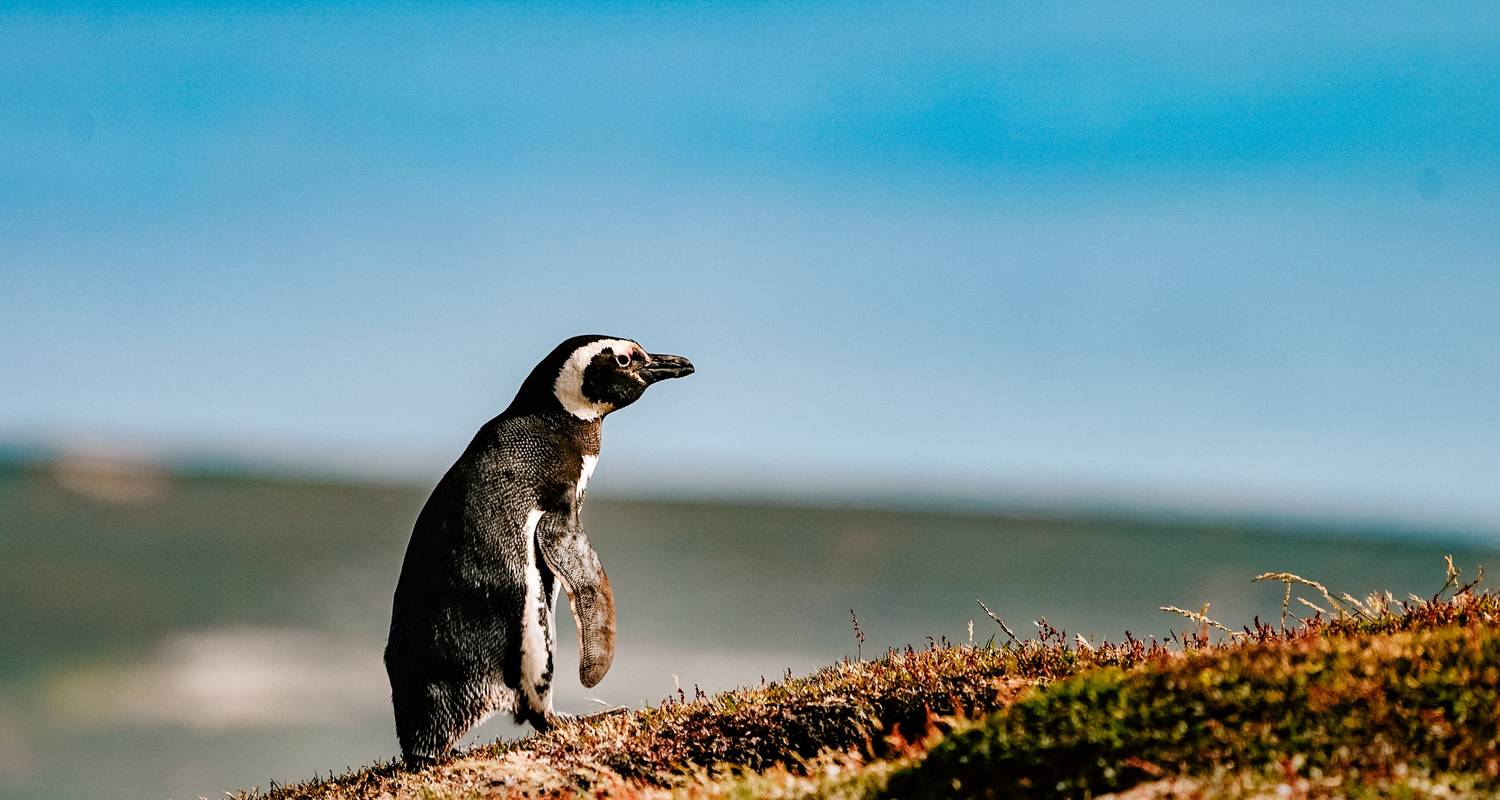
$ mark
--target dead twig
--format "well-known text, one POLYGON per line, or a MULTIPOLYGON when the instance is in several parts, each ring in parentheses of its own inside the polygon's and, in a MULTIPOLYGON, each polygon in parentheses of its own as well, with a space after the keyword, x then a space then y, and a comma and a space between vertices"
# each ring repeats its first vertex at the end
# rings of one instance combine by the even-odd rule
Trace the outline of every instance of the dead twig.
POLYGON ((1192 611, 1173 606, 1162 606, 1160 610, 1181 615, 1200 623, 1214 628, 1233 636, 1243 636, 1243 632, 1237 632, 1218 622, 1208 617, 1205 613, 1192 611))
POLYGON ((976 599, 976 601, 990 618, 998 624, 1011 641, 1019 645, 1020 641, 1008 625, 981 600, 976 599))

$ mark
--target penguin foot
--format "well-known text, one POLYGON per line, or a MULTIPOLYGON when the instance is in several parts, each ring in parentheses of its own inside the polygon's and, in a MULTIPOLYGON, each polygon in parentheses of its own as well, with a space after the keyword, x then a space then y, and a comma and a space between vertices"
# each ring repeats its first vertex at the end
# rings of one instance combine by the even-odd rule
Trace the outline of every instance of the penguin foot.
POLYGON ((628 713, 633 709, 626 708, 618 708, 592 713, 579 715, 560 712, 551 712, 533 721, 533 725, 538 732, 546 733, 556 727, 574 725, 628 713))
POLYGON ((533 719, 533 726, 539 732, 544 733, 558 727, 572 724, 578 719, 576 715, 552 711, 533 719))
POLYGON ((403 764, 406 769, 410 771, 418 771, 436 765, 439 759, 436 756, 424 754, 408 754, 403 756, 403 764))
POLYGON ((625 715, 631 713, 633 709, 626 707, 619 707, 580 716, 578 719, 582 721, 589 721, 611 717, 625 715))

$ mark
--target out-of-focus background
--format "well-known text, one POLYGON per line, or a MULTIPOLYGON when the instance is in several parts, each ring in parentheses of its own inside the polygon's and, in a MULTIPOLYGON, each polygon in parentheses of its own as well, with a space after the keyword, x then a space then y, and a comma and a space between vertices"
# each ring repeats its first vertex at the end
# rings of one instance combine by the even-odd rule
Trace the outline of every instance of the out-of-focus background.
MULTIPOLYGON (((571 677, 571 634, 564 634, 559 706, 573 712, 768 679, 858 654, 849 612, 858 612, 867 657, 885 646, 996 633, 973 601, 982 597, 1024 634, 1037 617, 1086 636, 1165 635, 1179 625, 1159 605, 1202 606, 1234 626, 1279 615, 1280 588, 1248 583, 1258 571, 1289 569, 1349 591, 1433 592, 1447 551, 1470 569, 1500 553, 1500 13, 1494 4, 1067 5, 546 5, 18 4, 0 10, 0 797, 193 797, 342 769, 396 753, 379 653, 405 537, 430 485, 545 351, 573 333, 605 332, 693 358, 700 371, 611 418, 586 520, 618 590, 621 647, 611 676, 587 693, 571 677)), ((518 733, 497 721, 470 740, 518 733)))

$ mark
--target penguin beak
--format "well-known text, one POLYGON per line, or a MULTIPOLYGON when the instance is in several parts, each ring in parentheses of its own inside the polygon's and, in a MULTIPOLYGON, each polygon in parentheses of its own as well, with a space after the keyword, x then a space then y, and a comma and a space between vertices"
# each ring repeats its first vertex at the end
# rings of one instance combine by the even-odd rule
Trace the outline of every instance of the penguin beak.
POLYGON ((694 367, 688 359, 680 356, 665 354, 649 354, 649 361, 640 371, 640 376, 647 385, 666 379, 684 377, 691 374, 695 371, 694 367))

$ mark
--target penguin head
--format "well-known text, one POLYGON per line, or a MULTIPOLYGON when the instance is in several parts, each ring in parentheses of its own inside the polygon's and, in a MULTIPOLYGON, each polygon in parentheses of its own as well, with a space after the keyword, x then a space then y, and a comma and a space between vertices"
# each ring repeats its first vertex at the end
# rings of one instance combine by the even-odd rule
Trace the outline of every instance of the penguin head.
POLYGON ((533 371, 518 395, 514 407, 529 395, 535 401, 544 393, 574 417, 587 421, 596 420, 611 412, 635 402, 649 386, 662 380, 687 376, 695 371, 689 359, 674 355, 650 353, 633 340, 597 335, 572 337, 559 345, 533 371))

